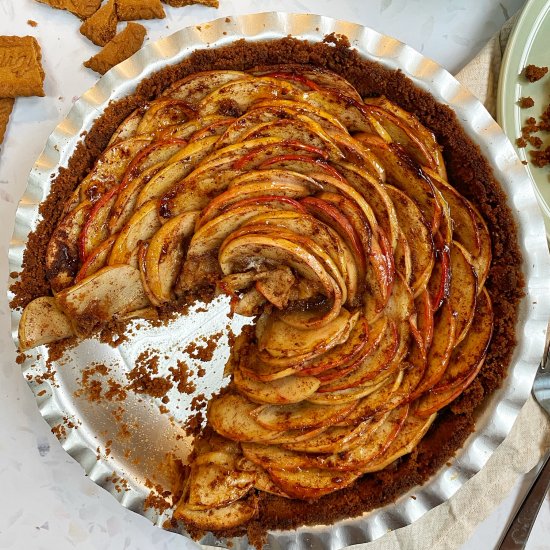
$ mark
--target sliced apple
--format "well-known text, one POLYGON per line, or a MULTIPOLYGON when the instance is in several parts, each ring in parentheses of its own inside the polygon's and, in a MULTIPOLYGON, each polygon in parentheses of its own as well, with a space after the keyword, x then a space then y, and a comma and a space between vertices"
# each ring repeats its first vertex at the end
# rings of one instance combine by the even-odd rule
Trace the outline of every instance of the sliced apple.
POLYGON ((25 351, 32 348, 61 340, 75 335, 69 319, 58 307, 55 298, 46 296, 33 299, 24 309, 19 323, 18 334, 20 351, 25 351))
POLYGON ((117 198, 117 188, 115 187, 103 195, 94 205, 86 219, 78 240, 80 256, 83 261, 86 260, 91 251, 96 248, 108 238, 110 234, 108 222, 113 207, 117 198))
POLYGON ((386 385, 388 377, 384 371, 371 381, 367 382, 363 385, 359 385, 348 388, 336 390, 328 392, 318 392, 308 398, 309 402, 321 405, 332 405, 355 402, 377 391, 386 385))
POLYGON ((46 274, 53 291, 57 292, 71 285, 78 270, 81 259, 78 241, 93 205, 88 201, 84 201, 68 213, 56 227, 46 249, 45 258, 46 274))
POLYGON ((75 330, 79 336, 86 336, 102 325, 117 317, 149 305, 149 301, 146 296, 141 282, 139 270, 129 265, 116 265, 105 267, 75 285, 57 294, 56 300, 59 307, 75 324, 75 330))
POLYGON ((254 418, 259 425, 268 430, 277 431, 301 429, 302 430, 322 427, 333 424, 340 421, 348 415, 356 405, 356 402, 342 404, 340 405, 318 405, 305 401, 299 403, 282 405, 263 405, 257 408, 253 413, 254 418))
POLYGON ((148 107, 138 125, 136 131, 137 134, 150 134, 158 132, 168 127, 183 123, 192 118, 195 118, 196 114, 195 110, 184 100, 172 98, 159 98, 149 103, 148 107))
POLYGON ((194 73, 185 78, 174 83, 163 92, 162 96, 182 100, 192 105, 199 103, 206 96, 216 89, 232 81, 253 79, 253 77, 245 72, 225 70, 221 71, 214 70, 194 73))
POLYGON ((109 147, 117 143, 128 139, 136 135, 137 129, 145 110, 143 107, 139 107, 130 114, 114 132, 108 144, 109 147))
POLYGON ((88 254, 86 259, 75 277, 74 282, 77 283, 101 269, 106 265, 114 243, 119 235, 115 234, 110 236, 88 254))
POLYGON ((288 304, 292 287, 297 282, 290 268, 286 267, 268 271, 263 273, 258 274, 255 284, 255 289, 268 301, 280 309, 285 308, 288 304))
POLYGON ((267 441, 274 439, 278 436, 278 432, 275 430, 268 429, 261 425, 252 417, 252 413, 257 409, 258 405, 253 403, 241 395, 233 393, 227 393, 213 398, 210 402, 208 410, 208 422, 217 433, 227 438, 237 441, 267 441))
POLYGON ((150 290, 158 302, 163 303, 170 301, 173 297, 173 288, 179 275, 187 244, 193 233, 200 212, 186 212, 168 221, 152 237, 148 247, 145 259, 145 278, 150 290))
POLYGON ((135 260, 133 255, 140 241, 147 241, 159 230, 161 226, 158 215, 158 201, 152 200, 145 204, 134 214, 123 228, 114 244, 108 261, 109 265, 132 263, 133 265, 135 260))
POLYGON ((442 238, 437 232, 434 239, 436 250, 436 255, 434 264, 430 278, 428 282, 427 288, 430 298, 433 310, 437 311, 448 297, 450 289, 451 273, 450 262, 451 264, 450 253, 450 247, 443 243, 442 238))
POLYGON ((433 414, 427 418, 417 416, 414 414, 409 414, 397 436, 386 450, 380 455, 368 464, 362 471, 364 473, 370 473, 382 470, 401 457, 412 452, 427 432, 437 415, 433 414))
MULTIPOLYGON (((158 139, 166 139, 177 138, 189 141, 193 136, 197 137, 193 141, 197 140, 200 132, 204 129, 218 123, 233 122, 235 119, 228 117, 216 115, 205 117, 192 119, 185 123, 169 127, 157 134, 158 139)), ((207 135, 202 137, 208 137, 207 135)))
POLYGON ((247 376, 239 367, 233 371, 233 381, 239 392, 255 403, 266 404, 276 404, 297 403, 313 395, 319 386, 320 382, 314 377, 305 377, 287 376, 283 378, 274 380, 268 383, 259 381, 247 376))

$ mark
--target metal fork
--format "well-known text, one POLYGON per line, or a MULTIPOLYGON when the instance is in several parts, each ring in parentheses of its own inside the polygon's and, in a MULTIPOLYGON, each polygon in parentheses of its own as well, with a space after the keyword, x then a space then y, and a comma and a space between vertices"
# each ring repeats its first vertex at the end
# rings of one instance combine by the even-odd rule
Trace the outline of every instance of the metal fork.
MULTIPOLYGON (((515 550, 524 549, 540 508, 550 485, 550 450, 547 450, 538 473, 533 483, 500 544, 499 550, 515 550)), ((549 416, 550 414, 550 351, 549 346, 550 328, 549 328, 544 356, 536 375, 532 391, 534 399, 549 416)))

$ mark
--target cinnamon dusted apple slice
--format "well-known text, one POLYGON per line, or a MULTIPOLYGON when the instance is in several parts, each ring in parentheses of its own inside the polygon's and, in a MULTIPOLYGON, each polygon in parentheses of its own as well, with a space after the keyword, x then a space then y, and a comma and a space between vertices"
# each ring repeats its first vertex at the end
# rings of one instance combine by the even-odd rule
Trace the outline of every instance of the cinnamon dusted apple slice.
POLYGON ((136 135, 137 128, 142 118, 145 111, 145 107, 139 107, 130 114, 114 132, 108 144, 108 148, 115 144, 128 139, 136 135))
POLYGON ((321 186, 313 179, 304 174, 288 170, 266 169, 260 170, 250 170, 232 179, 228 186, 230 189, 239 186, 251 183, 263 183, 268 182, 297 184, 309 187, 312 194, 320 190, 321 186))
POLYGON ((302 430, 300 429, 287 430, 282 432, 274 439, 269 441, 269 444, 284 444, 294 442, 298 442, 305 441, 317 436, 327 430, 328 426, 323 426, 315 428, 302 430))
POLYGON ((415 300, 415 308, 417 313, 416 320, 416 325, 419 332, 422 337, 425 351, 430 348, 433 336, 434 320, 434 313, 428 291, 425 289, 415 300))
POLYGON ((32 301, 24 308, 22 316, 19 323, 18 334, 20 351, 25 351, 34 347, 58 341, 73 336, 74 332, 69 319, 57 306, 55 298, 46 296, 37 298, 32 301))
POLYGON ((169 302, 173 297, 173 288, 180 271, 187 243, 193 233, 199 212, 186 212, 168 221, 154 234, 149 244, 145 258, 145 278, 151 292, 159 303, 169 302))
POLYGON ((314 377, 298 377, 290 375, 280 379, 273 380, 267 383, 256 380, 246 375, 240 368, 236 368, 233 373, 233 381, 240 393, 244 395, 253 402, 264 404, 277 404, 296 403, 306 399, 314 393, 319 386, 319 381, 314 377))
POLYGON ((147 183, 140 192, 136 200, 136 208, 138 208, 150 200, 159 198, 168 192, 176 184, 192 172, 194 168, 214 150, 217 138, 215 137, 210 137, 201 140, 189 143, 183 150, 171 159, 171 163, 166 166, 157 173, 147 183))
POLYGON ((136 134, 150 134, 157 133, 170 126, 181 124, 191 119, 196 117, 196 111, 186 102, 180 99, 168 98, 160 98, 151 102, 148 107, 138 125, 136 130, 136 134))
POLYGON ((364 473, 370 473, 382 470, 399 458, 412 452, 427 432, 437 415, 433 414, 427 418, 417 416, 416 410, 414 413, 408 415, 400 431, 389 447, 380 455, 368 464, 362 471, 364 473))
POLYGON ((249 491, 253 488, 256 476, 253 471, 245 471, 238 469, 235 458, 224 453, 216 452, 211 452, 199 456, 191 467, 187 503, 187 508, 195 510, 206 510, 226 506, 245 497, 249 491), (220 457, 226 459, 220 462, 220 457))
POLYGON ((300 470, 310 468, 320 467, 318 457, 285 449, 279 446, 259 443, 242 443, 241 445, 244 456, 253 463, 267 470, 275 468, 289 471, 292 470, 300 470))
POLYGON ((248 183, 229 188, 211 201, 203 210, 200 218, 197 223, 197 230, 207 222, 218 216, 226 210, 233 204, 242 200, 252 199, 260 197, 273 196, 280 196, 295 199, 300 199, 312 193, 308 186, 296 183, 289 183, 266 181, 248 183))
POLYGON ((161 226, 158 215, 158 201, 153 201, 148 202, 135 212, 128 222, 123 228, 114 244, 108 261, 109 265, 122 264, 134 262, 133 254, 137 247, 140 241, 147 241, 159 230, 161 226))
POLYGON ((106 265, 114 243, 119 235, 115 234, 110 236, 88 254, 86 259, 75 277, 74 282, 77 283, 101 269, 106 265))
POLYGON ((79 237, 87 220, 92 207, 91 202, 86 200, 70 211, 56 227, 48 244, 45 256, 46 274, 53 291, 56 292, 61 290, 72 284, 74 277, 77 273, 79 261, 81 258, 78 243, 79 237))
POLYGON ((287 495, 292 498, 307 500, 317 499, 322 496, 344 488, 352 483, 360 475, 356 472, 337 472, 329 470, 313 469, 303 469, 296 471, 290 471, 274 469, 268 471, 269 475, 274 483, 287 495))
MULTIPOLYGON (((218 140, 223 135, 226 130, 236 119, 232 117, 218 117, 215 115, 206 118, 221 118, 220 120, 216 120, 204 125, 190 136, 189 141, 191 142, 201 140, 210 137, 218 137, 218 140)), ((219 149, 219 142, 215 145, 219 149)))
POLYGON ((129 312, 146 307, 149 303, 141 282, 139 270, 129 265, 118 265, 114 266, 107 266, 73 286, 56 294, 56 300, 59 307, 73 322, 78 336, 86 336, 102 325, 129 312))
POLYGON ((80 197, 82 201, 87 199, 95 203, 100 196, 120 183, 128 166, 139 151, 148 146, 152 140, 152 136, 136 136, 117 143, 108 148, 99 158, 90 172, 79 185, 80 193, 80 197))
POLYGON ((430 278, 427 285, 427 290, 429 294, 433 310, 437 311, 448 297, 450 289, 451 273, 450 265, 451 261, 450 256, 450 246, 444 243, 440 233, 436 233, 434 237, 434 242, 436 250, 436 255, 434 264, 430 278))
POLYGON ((397 235, 397 244, 394 252, 395 268, 397 273, 401 275, 407 284, 410 284, 412 276, 412 251, 408 241, 405 235, 400 228, 397 235))
POLYGON ((329 455, 323 459, 323 468, 332 468, 339 471, 360 471, 375 458, 383 454, 397 437, 403 427, 408 415, 409 409, 409 405, 402 405, 393 410, 372 434, 365 436, 358 445, 345 452, 329 455))
POLYGON ((273 314, 269 316, 264 330, 260 333, 256 331, 258 344, 259 357, 264 359, 266 355, 282 359, 307 356, 313 358, 346 341, 357 319, 357 315, 351 316, 347 310, 342 308, 336 318, 323 326, 315 329, 304 329, 291 326, 273 314))
POLYGON ((255 489, 281 497, 286 498, 291 498, 281 490, 271 479, 268 473, 262 468, 256 465, 256 478, 254 484, 255 489))
POLYGON ((92 250, 93 250, 106 240, 110 234, 108 223, 111 212, 117 198, 117 188, 115 187, 103 195, 94 205, 87 217, 78 239, 80 258, 85 261, 92 250))
POLYGON ((250 79, 238 79, 218 87, 200 101, 197 106, 197 110, 200 116, 204 116, 214 114, 224 114, 233 116, 242 114, 248 110, 253 103, 268 99, 275 99, 279 97, 291 97, 299 94, 299 89, 288 82, 265 77, 259 77, 250 79))
POLYGON ((204 510, 194 510, 185 501, 180 502, 174 512, 174 517, 183 521, 187 525, 200 529, 221 531, 243 525, 249 521, 257 514, 258 510, 257 497, 251 494, 246 500, 239 500, 226 506, 204 510))
POLYGON ((479 238, 480 246, 480 251, 478 255, 472 255, 471 262, 476 272, 478 280, 478 294, 484 285, 490 269, 492 257, 492 246, 489 231, 485 221, 474 206, 471 206, 475 215, 479 238))
POLYGON ((267 429, 261 425, 252 417, 252 413, 257 409, 258 405, 251 402, 241 395, 234 393, 226 393, 220 396, 215 397, 210 401, 208 412, 208 422, 217 433, 229 439, 237 441, 269 441, 276 438, 279 434, 276 430, 267 429))
POLYGON ((461 386, 463 380, 468 379, 470 374, 479 368, 485 357, 491 338, 493 330, 493 312, 490 298, 485 287, 479 295, 475 308, 475 314, 466 336, 454 349, 444 374, 437 384, 432 389, 432 393, 442 392, 457 386, 461 386))
POLYGON ((459 244, 453 241, 451 249, 451 263, 450 267, 452 275, 450 285, 450 289, 448 301, 449 306, 455 315, 456 326, 455 347, 466 337, 473 319, 476 307, 477 287, 477 278, 474 270, 471 264, 468 260, 468 252, 459 244))
POLYGON ((371 347, 372 351, 354 365, 354 369, 343 375, 338 375, 338 369, 323 372, 318 375, 322 385, 319 391, 321 393, 356 387, 375 378, 379 374, 386 368, 387 368, 395 355, 398 347, 398 339, 397 326, 393 320, 380 319, 371 328, 369 335, 369 340, 372 336, 372 341, 380 343, 371 347))
POLYGON ((450 359, 456 338, 456 321, 452 311, 446 302, 439 312, 434 325, 433 340, 427 356, 427 366, 422 379, 411 396, 412 400, 432 388, 440 381, 444 374, 450 359))
POLYGON ((411 256, 412 268, 412 279, 410 285, 412 291, 415 296, 421 292, 426 285, 432 271, 434 262, 434 247, 431 232, 425 224, 424 220, 419 208, 415 204, 414 200, 398 189, 390 185, 386 185, 386 189, 395 207, 400 227, 408 243, 414 243, 414 252, 411 256))
POLYGON ((207 133, 200 138, 200 132, 206 128, 212 127, 218 124, 222 125, 234 123, 235 119, 233 118, 220 115, 213 115, 206 117, 193 119, 180 125, 171 126, 162 131, 158 136, 159 139, 164 139, 177 138, 185 140, 191 140, 196 141, 200 139, 213 136, 218 134, 218 132, 212 133, 207 133))
POLYGON ((356 405, 356 402, 348 403, 337 405, 318 405, 305 401, 299 403, 282 405, 263 405, 255 409, 252 413, 256 422, 264 428, 273 431, 293 430, 298 429, 302 430, 314 428, 318 428, 334 424, 340 421, 350 413, 356 405))
POLYGON ((360 444, 372 436, 387 418, 390 413, 386 413, 376 418, 368 419, 354 426, 333 426, 329 427, 321 433, 304 441, 295 442, 284 444, 284 448, 300 452, 315 453, 338 453, 346 451, 360 444))
POLYGON ((393 320, 398 322, 408 320, 415 312, 415 305, 412 290, 401 275, 397 274, 393 282, 392 289, 392 293, 383 312, 384 315, 393 320))
POLYGON ((232 81, 241 80, 249 80, 254 77, 244 72, 227 70, 219 71, 214 70, 195 73, 185 78, 174 83, 163 92, 162 96, 185 101, 191 105, 195 105, 214 90, 232 81))
POLYGON ((309 402, 321 405, 332 405, 355 402, 369 395, 374 393, 385 386, 388 382, 388 376, 384 371, 381 374, 371 381, 366 382, 365 384, 343 389, 323 393, 318 392, 308 398, 309 402))
POLYGON ((111 234, 119 232, 128 221, 136 209, 137 198, 140 192, 147 183, 164 167, 164 163, 157 163, 143 171, 122 189, 122 184, 116 190, 116 199, 114 204, 111 209, 108 224, 109 231, 111 234))

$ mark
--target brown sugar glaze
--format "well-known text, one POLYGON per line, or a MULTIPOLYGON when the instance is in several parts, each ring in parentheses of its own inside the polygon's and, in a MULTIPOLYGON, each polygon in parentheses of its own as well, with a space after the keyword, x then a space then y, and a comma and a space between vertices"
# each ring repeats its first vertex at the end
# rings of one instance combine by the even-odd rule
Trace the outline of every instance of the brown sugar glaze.
POLYGON ((44 219, 29 239, 19 280, 11 287, 15 294, 11 307, 23 307, 36 297, 51 293, 46 277, 43 253, 60 216, 64 202, 106 146, 112 133, 131 111, 157 96, 170 84, 193 73, 208 70, 246 70, 259 65, 287 63, 306 63, 326 68, 339 74, 353 84, 362 96, 383 95, 414 115, 433 132, 441 146, 450 182, 459 192, 474 203, 488 224, 492 240, 492 265, 486 285, 493 302, 495 323, 492 341, 485 363, 475 381, 458 399, 440 412, 437 419, 415 450, 382 471, 364 476, 349 487, 308 503, 259 493, 259 516, 246 526, 230 532, 216 533, 221 536, 248 534, 250 543, 260 547, 269 529, 291 529, 306 524, 330 524, 340 519, 358 516, 366 511, 389 503, 408 490, 425 482, 455 454, 475 427, 476 411, 490 394, 499 387, 506 374, 515 344, 515 327, 519 302, 523 294, 524 281, 521 269, 522 259, 517 242, 516 226, 504 194, 477 145, 468 138, 451 109, 436 102, 430 94, 419 89, 402 73, 362 59, 345 38, 330 35, 321 43, 307 43, 290 37, 262 43, 248 43, 242 40, 221 48, 196 51, 181 63, 163 69, 141 83, 134 94, 120 101, 111 103, 76 148, 67 168, 60 170, 48 198, 39 209, 44 219))

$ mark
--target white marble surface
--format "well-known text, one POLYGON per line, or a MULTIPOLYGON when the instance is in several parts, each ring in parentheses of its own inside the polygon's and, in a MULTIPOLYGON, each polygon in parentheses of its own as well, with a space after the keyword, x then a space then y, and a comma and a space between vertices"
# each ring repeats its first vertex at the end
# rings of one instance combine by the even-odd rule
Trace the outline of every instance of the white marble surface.
MULTIPOLYGON (((33 550, 101 549, 106 550, 184 549, 193 546, 181 537, 157 529, 143 518, 124 509, 108 494, 85 477, 80 466, 65 453, 42 419, 16 364, 10 333, 7 300, 2 296, 0 307, 0 549, 33 550)), ((219 11, 199 6, 178 9, 168 8, 166 20, 146 22, 149 40, 160 38, 183 27, 223 16, 274 10, 316 13, 357 22, 404 41, 454 72, 468 62, 504 21, 524 4, 524 0, 504 0, 498 3, 491 0, 276 0, 220 0, 219 11)), ((78 33, 78 20, 70 14, 53 10, 32 0, 0 0, 0 34, 32 35, 38 37, 43 49, 43 62, 46 73, 45 89, 47 97, 18 99, 0 155, 0 273, 2 282, 7 280, 7 249, 17 203, 24 190, 27 176, 48 135, 69 110, 72 102, 95 82, 96 74, 80 65, 97 49, 78 33), (39 23, 35 29, 26 24, 29 18, 39 23)), ((462 550, 494 549, 512 511, 525 493, 530 476, 517 482, 513 491, 472 534, 462 550)), ((528 544, 528 550, 548 548, 550 537, 550 502, 547 498, 528 544)))

